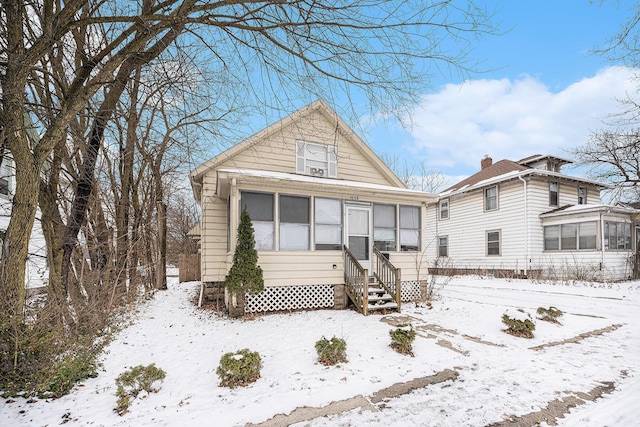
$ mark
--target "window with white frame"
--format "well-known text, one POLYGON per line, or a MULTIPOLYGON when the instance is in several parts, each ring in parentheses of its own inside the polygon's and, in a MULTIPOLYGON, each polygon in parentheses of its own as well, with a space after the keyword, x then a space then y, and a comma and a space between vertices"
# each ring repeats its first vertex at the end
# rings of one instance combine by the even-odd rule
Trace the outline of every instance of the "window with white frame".
POLYGON ((336 146, 313 143, 298 140, 296 143, 296 173, 314 176, 336 178, 337 176, 337 163, 336 146))
POLYGON ((587 221, 589 222, 571 223, 557 225, 545 226, 543 230, 544 240, 544 251, 561 250, 595 250, 597 239, 597 221, 587 221))
POLYGON ((309 250, 310 244, 310 205, 308 197, 280 195, 279 200, 279 249, 284 251, 287 250, 309 250))
POLYGON ((420 207, 414 206, 403 206, 401 205, 399 209, 400 213, 400 251, 420 251, 420 207))
POLYGON ((489 231, 486 233, 487 241, 487 255, 500 255, 500 231, 489 231))
POLYGON ((440 219, 448 219, 449 217, 449 199, 444 199, 439 202, 439 205, 440 219))
POLYGON ((448 236, 438 237, 438 256, 441 257, 448 257, 448 236))
POLYGON ((381 251, 396 251, 396 205, 373 204, 373 210, 374 236, 374 244, 377 249, 381 251))
POLYGON ((587 202, 587 188, 584 186, 579 186, 578 189, 578 204, 586 204, 587 202))
POLYGON ((497 185, 485 188, 484 193, 485 211, 489 211, 498 209, 498 189, 497 185))
POLYGON ((558 206, 559 200, 559 186, 557 181, 550 181, 549 184, 549 205, 552 206, 558 206))
POLYGON ((0 166, 0 196, 9 196, 12 191, 11 184, 12 186, 12 163, 10 159, 5 155, 2 159, 0 166))
POLYGON ((315 198, 315 250, 342 250, 342 200, 319 198, 315 198))
POLYGON ((254 230, 254 235, 256 243, 256 249, 261 250, 274 250, 274 194, 241 191, 241 210, 246 209, 251 219, 254 230))
POLYGON ((605 249, 612 250, 626 250, 631 249, 631 224, 629 223, 605 221, 604 226, 604 235, 605 249))

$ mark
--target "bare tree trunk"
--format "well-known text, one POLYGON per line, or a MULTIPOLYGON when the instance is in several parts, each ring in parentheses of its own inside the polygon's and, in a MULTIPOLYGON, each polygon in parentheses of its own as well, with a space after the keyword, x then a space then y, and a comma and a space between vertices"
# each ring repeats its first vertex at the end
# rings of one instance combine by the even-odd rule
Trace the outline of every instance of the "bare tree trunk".
POLYGON ((157 202, 158 242, 158 251, 156 284, 156 288, 160 290, 167 290, 166 265, 167 235, 167 218, 166 213, 167 207, 165 203, 161 200, 157 202))

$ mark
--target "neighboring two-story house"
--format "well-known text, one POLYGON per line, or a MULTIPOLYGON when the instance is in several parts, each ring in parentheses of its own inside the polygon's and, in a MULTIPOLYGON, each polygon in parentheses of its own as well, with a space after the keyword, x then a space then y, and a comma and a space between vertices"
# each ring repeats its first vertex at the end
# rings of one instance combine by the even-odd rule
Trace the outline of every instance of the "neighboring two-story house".
POLYGON ((418 298, 427 273, 423 255, 426 242, 423 230, 426 204, 437 202, 437 196, 409 189, 338 116, 324 101, 319 100, 270 126, 227 150, 193 170, 190 177, 194 196, 200 208, 201 282, 220 285, 231 267, 241 210, 247 209, 253 224, 260 265, 264 272, 265 292, 247 296, 244 311, 254 312, 311 308, 345 308, 349 297, 357 306, 380 305, 389 295, 354 295, 371 276, 385 284, 395 303, 418 298))
POLYGON ((502 160, 495 163, 488 156, 481 160, 481 171, 441 192, 438 201, 428 203, 426 221, 427 255, 438 261, 430 267, 444 269, 454 273, 488 273, 499 276, 562 278, 592 280, 623 280, 634 276, 634 253, 640 233, 640 229, 633 224, 640 211, 626 207, 601 204, 600 191, 607 187, 600 183, 563 174, 560 168, 571 161, 550 155, 535 155, 518 161, 502 160))

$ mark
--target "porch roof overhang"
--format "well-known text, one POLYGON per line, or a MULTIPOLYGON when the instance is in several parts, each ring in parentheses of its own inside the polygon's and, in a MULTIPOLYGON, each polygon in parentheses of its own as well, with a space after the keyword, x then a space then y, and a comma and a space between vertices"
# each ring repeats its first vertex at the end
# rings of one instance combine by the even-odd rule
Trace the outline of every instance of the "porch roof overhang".
POLYGON ((237 185, 258 185, 266 191, 277 190, 297 190, 305 194, 318 192, 334 194, 337 198, 348 199, 353 196, 365 198, 372 201, 382 199, 386 201, 431 203, 437 200, 437 195, 404 188, 355 181, 315 177, 286 173, 246 169, 218 169, 217 174, 217 185, 216 192, 219 197, 227 198, 234 178, 237 185))
POLYGON ((585 214, 592 214, 609 213, 627 215, 635 220, 640 214, 640 210, 626 207, 600 204, 598 205, 571 205, 552 210, 552 211, 545 212, 539 215, 540 218, 550 218, 563 217, 585 214))

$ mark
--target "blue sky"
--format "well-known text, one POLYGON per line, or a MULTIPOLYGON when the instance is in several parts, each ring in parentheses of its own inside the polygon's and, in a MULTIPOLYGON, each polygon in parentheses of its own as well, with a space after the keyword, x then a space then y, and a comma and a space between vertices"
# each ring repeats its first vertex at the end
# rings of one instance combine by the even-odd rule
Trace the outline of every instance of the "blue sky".
POLYGON ((416 107, 412 115, 414 124, 410 130, 391 123, 375 123, 366 125, 363 137, 377 153, 394 154, 404 159, 423 162, 431 169, 451 177, 454 182, 478 171, 481 157, 488 155, 496 161, 503 159, 517 160, 532 154, 550 154, 566 157, 570 156, 569 151, 585 142, 591 132, 603 128, 602 120, 619 109, 614 99, 624 97, 627 92, 635 91, 636 84, 630 79, 636 71, 609 62, 603 57, 590 54, 594 48, 603 46, 632 15, 633 0, 608 0, 601 4, 587 0, 487 0, 486 4, 496 9, 496 20, 505 34, 476 43, 472 55, 483 62, 482 67, 489 71, 475 75, 467 81, 455 80, 455 76, 437 77, 433 82, 433 92, 424 95, 422 104, 416 107))

